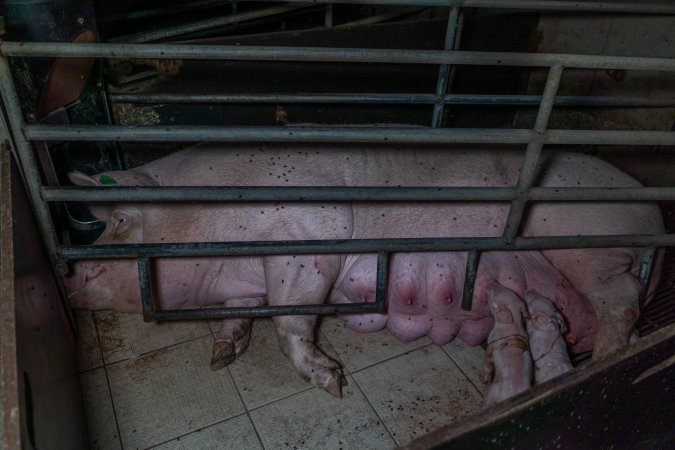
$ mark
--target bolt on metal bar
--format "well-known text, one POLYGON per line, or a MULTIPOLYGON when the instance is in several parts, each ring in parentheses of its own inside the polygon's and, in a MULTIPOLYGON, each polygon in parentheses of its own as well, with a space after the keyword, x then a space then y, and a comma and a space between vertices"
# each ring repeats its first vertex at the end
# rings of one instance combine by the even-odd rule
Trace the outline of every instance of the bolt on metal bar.
POLYGON ((474 250, 468 252, 467 257, 465 276, 461 306, 462 310, 469 311, 472 309, 472 302, 479 260, 481 252, 474 250))
MULTIPOLYGON (((450 68, 449 64, 441 64, 439 70, 438 79, 436 89, 436 100, 433 111, 431 128, 439 128, 441 125, 445 104, 444 103, 444 97, 447 91, 450 68)), ((454 48, 455 36, 457 31, 457 27, 459 14, 459 7, 452 7, 449 14, 444 47, 445 50, 451 50, 454 48)))
MULTIPOLYGON (((421 6, 477 8, 512 9, 542 10, 546 11, 607 12, 655 14, 675 14, 675 6, 669 1, 643 1, 637 2, 615 1, 581 1, 559 0, 345 0, 340 2, 344 4, 404 5, 421 6)), ((275 2, 302 2, 308 0, 268 0, 275 2)), ((331 2, 335 0, 311 0, 316 4, 331 2)), ((246 2, 255 0, 242 0, 246 2)))
MULTIPOLYGON (((258 104, 295 103, 348 104, 352 103, 393 104, 433 104, 436 100, 436 96, 432 94, 366 94, 356 93, 334 94, 195 94, 170 93, 113 93, 109 95, 110 101, 116 103, 155 104, 189 103, 198 104, 225 103, 254 103, 258 104)), ((556 96, 554 106, 605 107, 643 107, 648 108, 675 107, 675 98, 662 97, 656 98, 643 97, 603 96, 556 96)), ((446 94, 443 99, 445 104, 460 105, 493 105, 526 106, 540 105, 541 95, 494 95, 472 94, 446 94)))
MULTIPOLYGON (((512 201, 520 197, 519 191, 514 187, 328 187, 293 186, 289 187, 265 186, 240 187, 220 186, 150 187, 123 186, 107 187, 61 187, 43 186, 40 190, 41 199, 48 202, 80 201, 93 202, 153 202, 157 201, 242 202, 279 202, 283 201, 300 202, 331 201, 349 202, 368 201, 512 201)), ((527 197, 528 201, 675 201, 675 187, 615 188, 569 188, 533 187, 527 197)))
POLYGON ((140 285, 142 309, 143 311, 143 318, 145 322, 152 322, 155 318, 154 297, 152 284, 152 277, 150 261, 149 257, 139 257, 137 261, 140 285))
POLYGON ((29 125, 23 127, 26 138, 30 140, 67 141, 169 142, 196 142, 207 141, 230 142, 298 142, 333 143, 411 143, 447 144, 451 143, 494 144, 526 144, 536 139, 543 144, 590 145, 651 145, 672 146, 675 141, 675 132, 669 131, 564 130, 547 130, 539 135, 535 131, 527 129, 452 128, 448 129, 435 129, 420 127, 300 127, 268 127, 256 126, 240 127, 218 126, 132 126, 110 125, 29 125))
POLYGON ((548 249, 671 246, 675 246, 675 234, 663 234, 661 235, 601 235, 579 236, 534 236, 518 237, 511 243, 505 241, 500 237, 411 238, 277 241, 211 242, 156 244, 91 245, 62 246, 58 249, 60 254, 65 260, 86 259, 135 258, 140 257, 187 257, 315 254, 379 253, 408 252, 438 252, 479 250, 484 251, 500 250, 519 251, 548 249))
POLYGON ((263 60, 321 62, 384 63, 518 66, 527 67, 547 67, 559 65, 569 68, 675 71, 675 58, 661 58, 541 53, 519 53, 431 50, 307 47, 199 45, 187 44, 132 44, 98 43, 0 42, 0 55, 34 57, 88 57, 121 58, 188 59, 263 60))
MULTIPOLYGON (((530 142, 526 149, 522 169, 518 179, 517 188, 521 195, 521 197, 513 201, 510 208, 503 234, 504 239, 510 242, 517 236, 524 213, 530 188, 532 187, 538 173, 539 160, 543 146, 543 142, 535 140, 530 142)), ((559 86, 563 71, 563 66, 552 66, 549 70, 547 79, 539 109, 535 120, 534 131, 538 134, 542 134, 546 129, 553 107, 554 100, 559 86)))
POLYGON ((8 58, 0 55, 0 96, 10 125, 13 131, 12 136, 16 152, 35 214, 40 232, 49 254, 52 265, 58 273, 65 273, 65 266, 59 257, 57 251, 59 244, 48 206, 40 197, 41 178, 31 145, 21 132, 24 127, 24 120, 19 100, 9 64, 8 58))

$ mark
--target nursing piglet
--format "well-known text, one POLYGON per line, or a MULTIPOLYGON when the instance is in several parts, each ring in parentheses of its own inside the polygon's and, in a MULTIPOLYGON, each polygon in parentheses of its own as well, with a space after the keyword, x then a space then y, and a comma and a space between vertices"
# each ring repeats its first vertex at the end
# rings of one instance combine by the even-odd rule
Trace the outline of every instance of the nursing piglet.
POLYGON ((488 288, 488 304, 494 319, 494 325, 488 337, 488 344, 485 356, 485 370, 481 377, 483 382, 492 382, 489 387, 484 398, 484 408, 511 397, 526 390, 531 386, 532 376, 532 363, 525 326, 525 322, 527 315, 526 305, 513 291, 500 285, 497 281, 490 281, 488 288))
POLYGON ((568 355, 565 341, 563 336, 567 329, 564 319, 550 300, 532 289, 525 293, 525 299, 528 306, 529 316, 526 323, 534 369, 535 384, 538 384, 567 372, 573 368, 568 355))

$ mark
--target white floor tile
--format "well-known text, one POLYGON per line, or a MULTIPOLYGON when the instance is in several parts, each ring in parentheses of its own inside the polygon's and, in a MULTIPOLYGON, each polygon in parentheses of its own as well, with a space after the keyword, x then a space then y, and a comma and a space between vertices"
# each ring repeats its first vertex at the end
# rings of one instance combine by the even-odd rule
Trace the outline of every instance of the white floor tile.
POLYGON ((108 366, 108 374, 124 449, 146 448, 235 416, 245 411, 228 371, 211 371, 209 365, 213 339, 209 332, 208 336, 151 353, 143 357, 124 361, 108 366))
MULTIPOLYGON (((154 323, 145 323, 140 314, 121 313, 112 311, 96 311, 95 316, 105 364, 109 364, 144 354, 148 352, 202 336, 210 335, 210 330, 205 321, 194 321, 154 323)), ((211 353, 202 355, 206 361, 210 361, 211 353)))
POLYGON ((481 382, 479 377, 483 367, 485 351, 481 346, 472 347, 466 344, 459 339, 454 339, 453 341, 443 346, 444 350, 450 357, 463 371, 480 391, 484 394, 486 390, 486 385, 481 382))
MULTIPOLYGON (((251 338, 248 351, 228 367, 246 406, 250 410, 266 404, 311 388, 312 385, 302 380, 280 349, 274 325, 271 319, 263 318, 254 319, 251 338)), ((337 355, 328 342, 319 335, 318 345, 328 355, 337 359, 337 355)))
POLYGON ((75 310, 74 315, 76 320, 78 331, 77 343, 78 361, 78 367, 81 372, 103 366, 103 360, 97 336, 94 320, 94 316, 92 311, 75 310))
POLYGON ((362 333, 350 330, 340 318, 325 316, 321 324, 320 331, 331 344, 344 363, 348 374, 429 344, 430 340, 426 337, 407 343, 403 343, 398 340, 386 330, 369 333, 362 333))
POLYGON ((399 445, 406 443, 444 425, 458 421, 479 411, 482 399, 481 395, 450 358, 437 346, 430 345, 353 374, 361 389, 399 445))
POLYGON ((90 448, 94 449, 109 450, 114 450, 121 449, 114 412, 104 368, 100 368, 94 370, 85 372, 80 375, 83 399, 89 434, 90 448))
POLYGON ((240 450, 244 449, 248 450, 261 449, 263 448, 248 415, 241 415, 236 417, 170 441, 153 448, 153 450, 193 450, 197 449, 204 450, 240 450))
POLYGON ((343 389, 343 399, 337 399, 316 388, 312 389, 252 411, 251 417, 266 449, 390 449, 395 447, 395 443, 359 390, 354 386, 354 380, 350 378, 349 385, 343 389))

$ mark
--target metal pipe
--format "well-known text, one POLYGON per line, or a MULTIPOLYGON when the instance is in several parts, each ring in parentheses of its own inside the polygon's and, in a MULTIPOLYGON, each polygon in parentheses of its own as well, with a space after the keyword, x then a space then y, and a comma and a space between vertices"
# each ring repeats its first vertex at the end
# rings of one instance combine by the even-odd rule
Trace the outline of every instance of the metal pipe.
POLYGON ((388 282, 390 254, 386 252, 378 253, 377 265, 376 288, 376 297, 375 302, 376 308, 374 312, 381 313, 386 313, 386 302, 388 282))
POLYGON ((375 49, 308 47, 199 45, 175 44, 156 44, 152 45, 136 44, 92 43, 12 42, 0 42, 0 55, 11 56, 42 57, 79 57, 180 59, 272 60, 285 61, 342 62, 379 63, 434 64, 485 65, 535 67, 546 67, 561 65, 570 68, 675 71, 675 58, 660 58, 590 55, 531 53, 517 53, 406 49, 375 49))
POLYGON ((540 134, 528 129, 455 128, 435 129, 420 127, 322 127, 318 126, 290 127, 275 127, 179 126, 68 125, 29 125, 24 127, 24 134, 28 140, 73 141, 164 142, 196 142, 207 141, 230 142, 263 142, 368 143, 421 143, 435 144, 463 143, 486 144, 525 144, 536 139, 543 144, 588 145, 652 145, 673 146, 675 139, 675 131, 625 131, 603 130, 548 130, 540 134))
POLYGON ((640 267, 639 276, 638 276, 640 287, 640 298, 642 298, 646 293, 652 269, 655 253, 656 255, 656 247, 647 247, 645 251, 640 267))
POLYGON ((143 318, 145 322, 151 322, 155 320, 154 296, 153 293, 150 259, 146 257, 142 257, 137 260, 140 285, 142 309, 143 311, 143 318))
POLYGON ((17 94, 8 59, 0 56, 0 97, 10 125, 13 131, 12 135, 13 143, 20 165, 40 232, 49 254, 52 265, 58 273, 65 273, 66 267, 60 259, 57 252, 59 244, 47 203, 43 202, 40 195, 41 178, 31 145, 20 131, 24 126, 24 120, 19 99, 17 94))
MULTIPOLYGON (((439 72, 436 90, 436 95, 437 99, 434 105, 431 128, 438 128, 441 126, 445 104, 444 103, 444 97, 447 91, 450 68, 449 64, 442 64, 439 68, 439 72)), ((453 50, 457 29, 459 13, 460 8, 455 6, 451 8, 448 19, 448 24, 446 32, 444 47, 445 50, 453 50)))
POLYGON ((466 268, 461 307, 465 311, 470 311, 472 308, 472 302, 477 272, 478 263, 479 263, 480 252, 474 250, 468 251, 467 257, 466 268))
MULTIPOLYGON (((108 98, 114 103, 159 104, 188 103, 197 104, 226 103, 245 103, 268 104, 284 103, 333 104, 435 104, 436 96, 432 94, 364 94, 356 93, 334 94, 213 94, 135 93, 111 93, 108 98)), ((664 97, 654 98, 645 97, 601 96, 557 96, 554 102, 554 106, 649 108, 675 107, 675 98, 664 97)), ((470 94, 446 94, 443 98, 444 104, 461 105, 493 105, 516 106, 536 106, 541 102, 541 95, 492 95, 470 94)))
MULTIPOLYGON (((127 186, 105 187, 59 187, 43 186, 40 191, 42 199, 49 202, 79 201, 88 202, 185 202, 278 202, 282 201, 301 202, 331 201, 342 202, 377 201, 402 201, 406 202, 427 201, 512 201, 519 197, 519 191, 514 187, 358 187, 298 186, 288 187, 266 186, 238 187, 225 186, 145 187, 127 186)), ((675 187, 607 188, 581 187, 533 187, 527 197, 528 201, 675 201, 675 187)))
MULTIPOLYGON (((530 10, 588 12, 659 14, 675 14, 675 5, 669 1, 642 1, 638 2, 596 1, 543 0, 345 0, 339 2, 345 4, 405 5, 418 6, 451 7, 456 6, 466 8, 525 9, 530 10)), ((308 0, 269 0, 275 2, 300 2, 308 0)), ((335 0, 312 0, 316 4, 332 2, 335 0)), ((255 0, 242 0, 246 2, 255 0)))
MULTIPOLYGON (((518 179, 517 188, 521 195, 520 197, 512 202, 502 236, 510 243, 517 236, 524 213, 530 189, 533 185, 539 171, 539 161, 543 145, 541 141, 534 140, 528 143, 521 172, 518 179)), ((534 130, 537 134, 541 134, 545 131, 552 111, 555 98, 563 72, 563 66, 554 66, 550 68, 539 109, 535 121, 534 130)))
POLYGON ((130 35, 117 37, 110 39, 111 42, 128 43, 146 43, 179 36, 191 33, 258 19, 306 8, 314 6, 305 4, 300 5, 296 4, 286 4, 278 6, 223 16, 151 31, 138 33, 130 35))
POLYGON ((675 234, 657 235, 555 236, 517 237, 512 243, 506 242, 500 237, 477 237, 373 239, 274 241, 227 242, 209 242, 162 244, 135 244, 92 246, 63 246, 58 250, 65 260, 152 257, 186 257, 316 254, 423 252, 468 251, 472 250, 489 251, 505 250, 510 251, 575 248, 641 247, 656 246, 675 246, 675 234))
POLYGON ((331 304, 263 306, 247 307, 188 309, 156 310, 154 314, 154 320, 160 321, 214 319, 230 318, 263 317, 286 315, 326 315, 376 313, 381 312, 375 303, 353 303, 351 304, 331 304))

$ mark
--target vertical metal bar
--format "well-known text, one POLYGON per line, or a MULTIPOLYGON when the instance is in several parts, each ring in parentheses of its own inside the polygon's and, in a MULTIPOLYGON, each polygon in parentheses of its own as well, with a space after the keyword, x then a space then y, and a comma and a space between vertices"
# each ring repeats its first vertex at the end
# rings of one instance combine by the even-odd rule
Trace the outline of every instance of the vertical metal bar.
POLYGON ((334 26, 333 25, 333 20, 334 4, 332 3, 328 3, 330 4, 326 4, 325 13, 325 27, 329 28, 334 26))
POLYGON ((477 271, 478 264, 480 256, 480 252, 476 250, 468 251, 466 266, 465 278, 462 299, 461 308, 466 311, 470 311, 472 308, 472 301, 477 271))
POLYGON ((150 258, 144 257, 138 258, 138 268, 140 284, 143 315, 144 322, 151 322, 155 320, 154 299, 152 284, 152 280, 150 262, 150 258))
POLYGON ((656 252, 656 247, 647 247, 644 254, 639 273, 640 293, 640 298, 642 298, 646 293, 651 272, 653 264, 654 257, 656 252))
MULTIPOLYGON (((446 64, 442 64, 439 69, 439 73, 436 91, 436 101, 433 112, 432 121, 432 128, 439 128, 441 124, 442 120, 445 103, 444 98, 447 90, 450 65, 446 64)), ((449 15, 445 41, 445 49, 449 51, 453 49, 457 27, 459 12, 460 7, 453 6, 450 11, 449 15)))
POLYGON ((375 303, 377 306, 377 311, 380 313, 386 313, 386 299, 388 284, 389 263, 390 253, 378 253, 377 267, 376 290, 376 299, 375 303))
POLYGON ((26 139, 23 133, 24 121, 20 102, 17 94, 8 59, 5 55, 0 55, 0 97, 4 105, 8 120, 12 131, 11 136, 19 159, 20 165, 31 200, 38 224, 39 229, 50 256, 53 267, 60 274, 66 274, 67 266, 58 254, 58 240, 47 203, 43 201, 40 195, 41 179, 31 145, 26 139))
MULTIPOLYGON (((537 174, 537 168, 541 152, 543 145, 541 141, 536 138, 529 142, 526 150, 522 169, 518 181, 517 188, 521 197, 512 202, 511 206, 504 230, 503 237, 506 241, 511 242, 514 240, 518 233, 523 216, 529 191, 535 181, 537 174)), ((548 123, 564 67, 561 64, 550 67, 546 84, 535 122, 534 131, 540 135, 545 131, 548 123)))

